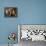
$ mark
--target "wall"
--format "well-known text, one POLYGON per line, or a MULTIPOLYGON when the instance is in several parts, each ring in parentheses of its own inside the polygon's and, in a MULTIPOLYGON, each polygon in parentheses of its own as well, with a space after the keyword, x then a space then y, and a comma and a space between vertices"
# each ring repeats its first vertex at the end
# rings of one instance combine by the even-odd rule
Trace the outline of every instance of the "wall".
MULTIPOLYGON (((9 32, 12 32, 10 31, 14 32, 18 32, 17 27, 18 24, 46 24, 46 0, 0 0, 0 44, 7 44, 8 42, 7 35, 8 37, 9 32), (4 15, 4 7, 13 7, 11 6, 19 8, 18 9, 18 17, 16 18, 17 17, 11 18, 5 18, 4 15)), ((16 41, 17 43, 17 40, 16 41)))

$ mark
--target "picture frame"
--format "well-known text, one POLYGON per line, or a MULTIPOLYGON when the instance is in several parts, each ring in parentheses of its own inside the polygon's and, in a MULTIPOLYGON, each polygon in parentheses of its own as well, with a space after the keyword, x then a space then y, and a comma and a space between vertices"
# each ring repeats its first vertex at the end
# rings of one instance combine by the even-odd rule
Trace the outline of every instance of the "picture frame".
POLYGON ((4 10, 4 16, 7 17, 17 17, 17 7, 5 7, 4 10))

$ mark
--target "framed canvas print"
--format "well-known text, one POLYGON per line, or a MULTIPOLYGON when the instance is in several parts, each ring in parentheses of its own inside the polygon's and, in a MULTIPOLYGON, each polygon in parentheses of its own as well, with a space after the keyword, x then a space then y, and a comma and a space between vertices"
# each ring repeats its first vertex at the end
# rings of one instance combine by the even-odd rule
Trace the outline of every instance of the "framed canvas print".
POLYGON ((4 13, 5 17, 17 17, 17 8, 15 7, 5 7, 4 9, 4 13))

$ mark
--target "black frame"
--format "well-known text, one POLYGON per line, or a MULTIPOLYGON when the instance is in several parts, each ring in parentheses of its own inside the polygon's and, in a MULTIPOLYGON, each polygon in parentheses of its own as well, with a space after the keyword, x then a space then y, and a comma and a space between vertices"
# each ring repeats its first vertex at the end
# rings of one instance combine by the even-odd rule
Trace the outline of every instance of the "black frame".
MULTIPOLYGON (((17 7, 5 7, 4 10, 4 16, 6 17, 17 17, 17 7), (6 14, 6 10, 7 10, 10 9, 14 10, 15 14, 13 15, 11 12, 11 16, 8 16, 10 15, 6 14)), ((9 11, 8 13, 10 13, 9 11)))

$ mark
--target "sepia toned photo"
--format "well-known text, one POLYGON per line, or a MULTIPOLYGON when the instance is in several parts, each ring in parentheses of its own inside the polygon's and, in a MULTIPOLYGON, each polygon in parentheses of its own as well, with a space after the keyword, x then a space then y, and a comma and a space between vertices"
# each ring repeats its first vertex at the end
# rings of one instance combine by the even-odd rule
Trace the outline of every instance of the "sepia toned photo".
POLYGON ((4 13, 5 17, 17 17, 17 8, 15 7, 7 7, 4 9, 4 13))

